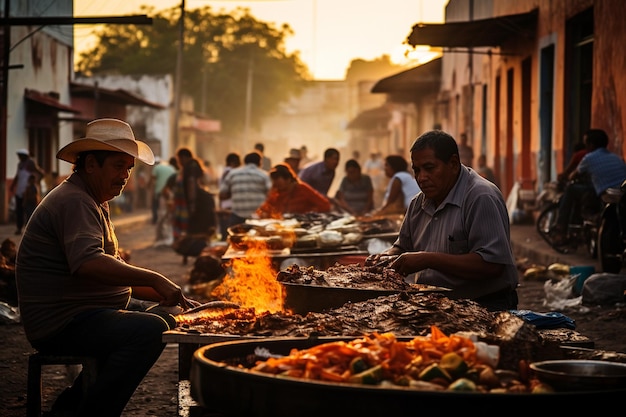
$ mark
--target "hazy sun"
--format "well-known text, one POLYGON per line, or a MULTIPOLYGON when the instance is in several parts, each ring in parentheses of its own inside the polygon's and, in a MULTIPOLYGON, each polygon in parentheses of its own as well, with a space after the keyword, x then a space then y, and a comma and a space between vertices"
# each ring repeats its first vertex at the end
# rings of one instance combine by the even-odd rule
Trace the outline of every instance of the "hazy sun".
POLYGON ((417 66, 428 62, 442 54, 440 48, 434 48, 427 46, 420 46, 414 47, 407 45, 402 45, 395 47, 390 57, 393 63, 405 66, 417 66))

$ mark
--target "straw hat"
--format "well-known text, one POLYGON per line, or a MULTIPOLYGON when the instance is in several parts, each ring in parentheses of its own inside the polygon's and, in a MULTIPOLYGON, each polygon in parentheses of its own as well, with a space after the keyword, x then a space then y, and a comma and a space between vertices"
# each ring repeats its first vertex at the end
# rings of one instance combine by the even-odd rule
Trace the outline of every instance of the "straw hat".
POLYGON ((284 159, 286 160, 291 159, 295 159, 300 160, 301 158, 301 154, 300 150, 295 148, 291 148, 289 151, 289 153, 285 157, 284 159))
POLYGON ((129 124, 123 121, 116 119, 106 118, 92 121, 88 123, 85 137, 74 141, 60 149, 57 154, 57 158, 71 163, 75 163, 79 153, 90 150, 102 150, 122 152, 132 156, 149 165, 153 165, 155 161, 154 154, 148 145, 135 139, 133 132, 129 124))

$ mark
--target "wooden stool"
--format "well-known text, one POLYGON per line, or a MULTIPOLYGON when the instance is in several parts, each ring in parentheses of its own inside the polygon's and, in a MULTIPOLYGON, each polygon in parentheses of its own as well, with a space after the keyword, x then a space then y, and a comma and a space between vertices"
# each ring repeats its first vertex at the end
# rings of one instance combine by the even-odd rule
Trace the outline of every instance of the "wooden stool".
POLYGON ((36 352, 29 356, 27 384, 27 417, 41 417, 42 395, 42 367, 48 365, 82 365, 82 374, 83 389, 86 391, 88 387, 94 384, 97 374, 97 361, 95 357, 79 356, 69 356, 47 355, 36 352))

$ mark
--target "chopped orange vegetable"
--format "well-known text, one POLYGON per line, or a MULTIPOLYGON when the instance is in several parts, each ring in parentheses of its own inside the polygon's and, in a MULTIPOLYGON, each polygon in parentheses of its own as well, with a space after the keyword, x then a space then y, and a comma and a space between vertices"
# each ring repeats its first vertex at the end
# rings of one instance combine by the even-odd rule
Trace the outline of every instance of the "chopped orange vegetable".
POLYGON ((310 379, 337 382, 349 381, 355 374, 350 366, 355 358, 360 357, 373 368, 377 366, 382 370, 383 378, 392 381, 401 380, 407 376, 417 374, 431 364, 438 363, 445 354, 454 352, 470 365, 476 364, 476 348, 470 339, 456 335, 446 336, 437 326, 431 326, 431 334, 427 336, 418 336, 407 342, 398 341, 392 333, 374 333, 346 342, 342 341, 325 343, 303 350, 292 349, 288 357, 270 358, 265 361, 260 361, 251 369, 260 372, 302 377, 310 379))

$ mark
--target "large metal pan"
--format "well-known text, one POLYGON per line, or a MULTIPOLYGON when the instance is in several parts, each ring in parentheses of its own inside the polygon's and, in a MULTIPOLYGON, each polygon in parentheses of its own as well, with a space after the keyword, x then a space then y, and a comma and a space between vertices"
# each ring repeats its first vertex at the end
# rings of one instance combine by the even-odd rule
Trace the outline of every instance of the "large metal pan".
POLYGON ((288 355, 291 349, 304 349, 333 340, 352 340, 353 338, 329 338, 316 339, 296 338, 276 338, 269 340, 249 340, 219 343, 202 347, 194 352, 191 370, 191 392, 194 399, 208 410, 222 413, 227 416, 268 417, 284 417, 384 415, 398 416, 431 413, 451 413, 466 414, 471 411, 486 415, 495 415, 495 410, 515 410, 516 414, 536 414, 538 410, 545 409, 548 400, 558 407, 560 413, 579 413, 581 404, 589 403, 600 404, 604 407, 621 407, 626 389, 609 389, 598 391, 557 392, 541 394, 501 393, 496 394, 454 391, 418 391, 410 388, 373 386, 324 382, 250 372, 237 364, 249 365, 250 358, 254 358, 256 349, 266 349, 273 354, 288 355))
POLYGON ((613 362, 592 360, 549 360, 530 364, 530 368, 539 379, 561 390, 601 390, 609 388, 619 388, 626 389, 626 364, 613 362))
MULTIPOLYGON (((361 288, 297 284, 286 282, 281 282, 285 292, 285 308, 295 313, 304 315, 309 312, 319 312, 340 307, 349 302, 355 303, 382 296, 387 296, 403 292, 399 290, 392 290, 361 288)), ((430 291, 443 292, 449 291, 449 289, 437 287, 413 285, 408 292, 426 292, 430 291)))

